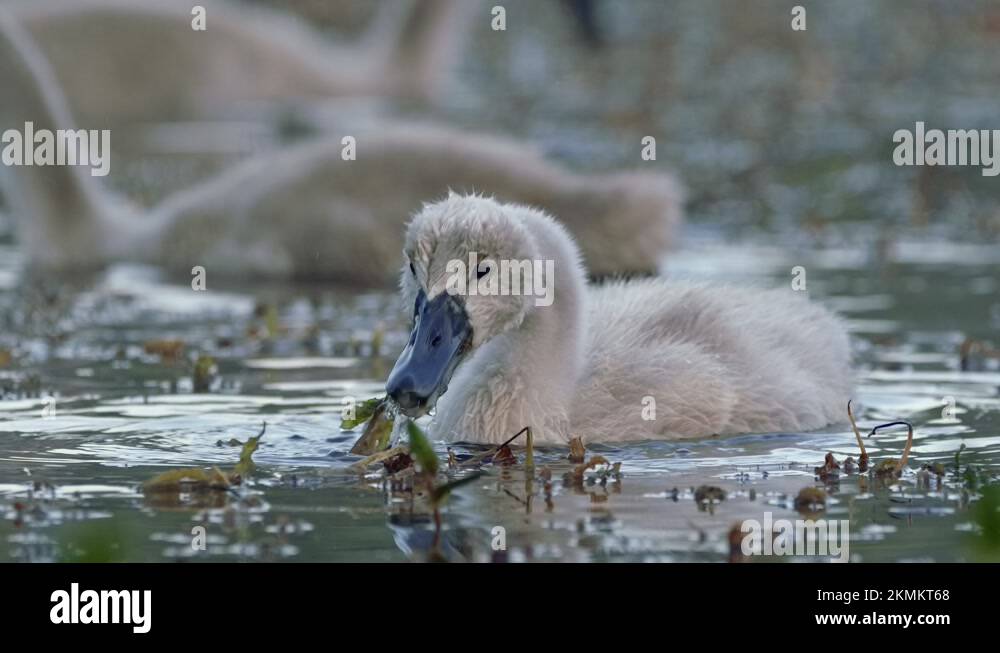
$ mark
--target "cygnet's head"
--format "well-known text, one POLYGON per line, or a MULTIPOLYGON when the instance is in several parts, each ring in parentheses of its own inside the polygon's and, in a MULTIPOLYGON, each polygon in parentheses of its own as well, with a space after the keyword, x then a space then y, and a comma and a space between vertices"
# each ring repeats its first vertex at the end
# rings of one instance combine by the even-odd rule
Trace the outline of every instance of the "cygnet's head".
MULTIPOLYGON (((405 306, 413 312, 413 325, 409 339, 387 381, 387 392, 407 415, 416 416, 426 413, 446 390, 455 368, 476 349, 492 339, 519 327, 527 314, 536 308, 532 293, 511 283, 501 284, 501 273, 509 271, 512 262, 532 262, 538 259, 534 242, 519 216, 532 209, 499 203, 489 198, 451 194, 446 200, 424 206, 407 228, 401 279, 401 293, 405 306)), ((508 274, 507 282, 516 275, 508 274)))

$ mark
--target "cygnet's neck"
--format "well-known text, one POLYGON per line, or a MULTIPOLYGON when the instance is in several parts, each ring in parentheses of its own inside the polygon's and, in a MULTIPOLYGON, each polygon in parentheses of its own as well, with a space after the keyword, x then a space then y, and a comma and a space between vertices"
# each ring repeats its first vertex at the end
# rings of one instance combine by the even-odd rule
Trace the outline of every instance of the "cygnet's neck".
POLYGON ((586 282, 578 250, 567 232, 552 220, 532 210, 518 209, 528 231, 534 238, 539 259, 553 261, 554 278, 547 281, 554 286, 551 306, 533 306, 519 326, 483 344, 458 368, 446 392, 439 400, 433 427, 434 436, 449 440, 492 443, 503 442, 525 426, 531 426, 536 442, 565 443, 569 437, 569 407, 584 361, 584 339, 587 331, 585 303, 586 282))
MULTIPOLYGON (((58 267, 93 263, 106 257, 108 247, 120 234, 108 233, 124 224, 124 204, 118 206, 90 174, 90 168, 70 165, 5 165, 0 162, 0 183, 18 225, 19 238, 35 261, 58 267)), ((0 8, 0 83, 3 87, 4 100, 0 105, 0 134, 12 129, 25 135, 27 123, 31 123, 34 132, 76 129, 72 122, 68 106, 50 66, 28 33, 6 9, 0 8)), ((29 151, 34 151, 34 143, 28 143, 29 151)), ((106 151, 101 154, 107 158, 111 153, 106 151)))

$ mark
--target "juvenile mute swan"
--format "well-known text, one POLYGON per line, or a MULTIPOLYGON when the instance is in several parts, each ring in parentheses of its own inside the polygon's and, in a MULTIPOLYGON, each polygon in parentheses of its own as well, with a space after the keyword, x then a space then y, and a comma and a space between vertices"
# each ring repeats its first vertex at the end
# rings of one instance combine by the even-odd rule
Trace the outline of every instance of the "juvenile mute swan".
MULTIPOLYGON (((189 275, 193 266, 204 266, 210 276, 258 276, 330 280, 367 285, 388 285, 402 245, 401 227, 411 208, 426 200, 444 197, 449 189, 488 192, 506 200, 535 204, 563 216, 580 239, 595 273, 654 271, 680 216, 680 194, 671 177, 649 173, 579 176, 547 161, 532 148, 513 142, 440 127, 387 124, 356 130, 356 160, 343 160, 343 141, 336 137, 251 159, 216 178, 176 194, 148 212, 115 198, 84 169, 64 166, 0 166, 0 186, 8 200, 29 260, 43 268, 70 269, 124 259, 159 264, 177 273, 189 275)), ((6 84, 4 101, 0 105, 0 132, 32 121, 36 130, 74 128, 54 75, 28 33, 0 6, 0 77, 6 84)))
POLYGON ((24 0, 9 4, 50 61, 75 113, 89 128, 115 128, 127 123, 190 119, 222 113, 230 116, 234 106, 267 103, 287 103, 308 99, 350 96, 413 97, 429 101, 441 92, 467 32, 467 23, 476 12, 476 4, 461 0, 414 0, 408 4, 394 0, 384 3, 382 14, 359 44, 334 45, 305 24, 281 12, 219 0, 24 0), (206 8, 206 31, 194 31, 192 9, 196 5, 206 8))
POLYGON ((572 237, 554 220, 533 208, 499 203, 491 199, 453 195, 418 212, 407 229, 401 291, 406 308, 415 312, 412 334, 387 381, 387 392, 407 415, 418 416, 437 406, 431 427, 436 438, 498 444, 529 425, 537 442, 565 444, 572 436, 591 441, 688 438, 724 434, 812 430, 840 420, 850 391, 849 350, 845 329, 834 315, 788 290, 755 290, 650 279, 589 287, 572 237), (552 305, 538 305, 534 295, 450 293, 447 287, 457 288, 450 261, 468 261, 470 252, 492 265, 468 270, 468 285, 489 283, 491 275, 503 275, 499 261, 552 260, 552 305))

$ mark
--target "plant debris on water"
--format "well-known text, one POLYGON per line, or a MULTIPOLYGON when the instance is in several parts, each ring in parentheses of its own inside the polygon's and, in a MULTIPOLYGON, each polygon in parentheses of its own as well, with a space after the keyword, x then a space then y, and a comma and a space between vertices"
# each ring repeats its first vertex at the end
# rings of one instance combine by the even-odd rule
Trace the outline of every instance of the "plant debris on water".
POLYGON ((432 510, 435 527, 435 533, 433 547, 430 556, 432 560, 443 560, 440 550, 441 520, 440 509, 441 505, 455 489, 478 479, 482 474, 478 472, 471 473, 461 478, 439 485, 437 479, 440 461, 437 457, 429 440, 417 424, 409 420, 407 427, 410 448, 414 460, 419 470, 417 477, 417 482, 427 493, 432 510))
POLYGON ((495 457, 504 447, 508 447, 515 440, 522 435, 530 432, 530 427, 524 427, 513 436, 506 441, 481 453, 471 457, 461 462, 459 466, 463 468, 477 465, 488 460, 495 462, 495 457))
POLYGON ((826 508, 827 494, 823 489, 810 486, 801 489, 794 501, 794 506, 799 512, 806 513, 817 512, 826 508))
POLYGON ((361 460, 354 463, 348 468, 350 471, 363 472, 371 466, 393 458, 401 454, 409 454, 411 448, 407 445, 400 445, 387 450, 374 453, 361 460))
POLYGON ((495 465, 501 465, 505 466, 510 465, 517 464, 518 460, 509 445, 504 445, 492 456, 492 463, 495 465))
POLYGON ((144 350, 146 354, 158 356, 164 363, 172 363, 178 361, 185 349, 185 343, 180 340, 174 340, 164 339, 162 340, 152 340, 144 342, 144 350))
POLYGON ((594 455, 586 462, 576 466, 569 472, 565 476, 566 480, 574 484, 578 484, 582 482, 586 471, 593 469, 595 470, 603 466, 606 473, 599 476, 602 480, 606 479, 608 474, 620 475, 620 462, 613 465, 605 457, 598 455, 594 455))
POLYGON ((960 368, 963 372, 972 370, 982 366, 982 364, 971 356, 977 355, 984 359, 1000 359, 1000 349, 994 349, 988 342, 967 338, 961 343, 960 350, 960 368))
POLYGON ((413 466, 413 458, 406 452, 400 452, 392 457, 383 461, 383 466, 387 473, 391 475, 398 473, 413 466))
POLYGON ((694 500, 699 504, 720 503, 726 499, 726 491, 716 486, 702 485, 694 490, 694 500))
POLYGON ((248 439, 242 446, 238 461, 230 473, 225 473, 216 465, 209 469, 199 468, 174 469, 161 473, 144 483, 143 490, 146 494, 159 493, 226 491, 235 485, 239 485, 255 471, 256 466, 252 458, 259 446, 259 442, 266 430, 266 423, 264 423, 259 434, 248 439))
POLYGON ((908 429, 908 434, 907 441, 902 456, 899 460, 893 459, 886 459, 881 461, 875 466, 874 470, 877 477, 885 478, 887 477, 898 478, 906 468, 909 455, 913 442, 913 426, 909 422, 903 421, 897 421, 875 426, 867 436, 871 437, 880 429, 888 428, 896 426, 906 426, 908 429))
POLYGON ((815 473, 819 479, 825 482, 835 480, 839 477, 839 473, 841 466, 836 459, 832 452, 828 452, 825 457, 824 464, 814 469, 815 473))
POLYGON ((195 362, 192 379, 195 393, 208 393, 217 372, 217 368, 215 360, 211 357, 206 355, 200 355, 195 362))
POLYGON ((849 399, 847 406, 847 413, 860 450, 860 454, 857 463, 859 472, 863 473, 867 472, 869 465, 869 456, 865 448, 863 440, 855 420, 852 409, 852 401, 849 399))

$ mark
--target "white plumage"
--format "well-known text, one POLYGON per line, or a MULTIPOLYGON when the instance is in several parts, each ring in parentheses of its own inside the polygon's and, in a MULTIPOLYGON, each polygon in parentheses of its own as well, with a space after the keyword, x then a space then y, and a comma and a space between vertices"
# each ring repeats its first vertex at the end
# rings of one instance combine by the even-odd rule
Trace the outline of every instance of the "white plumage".
POLYGON ((572 238, 556 221, 531 208, 501 204, 489 198, 454 196, 424 208, 409 225, 406 250, 417 277, 404 267, 401 294, 408 309, 419 288, 430 298, 445 290, 447 260, 462 259, 475 250, 480 258, 553 259, 555 292, 552 306, 536 306, 530 296, 466 296, 463 302, 473 330, 472 347, 439 400, 432 427, 435 436, 451 440, 500 443, 525 426, 532 426, 537 443, 564 443, 578 435, 584 442, 689 438, 724 434, 812 430, 841 420, 851 387, 848 339, 843 325, 834 315, 790 289, 762 290, 652 279, 616 282, 589 287, 572 238), (650 398, 655 404, 655 419, 649 418, 650 398))

